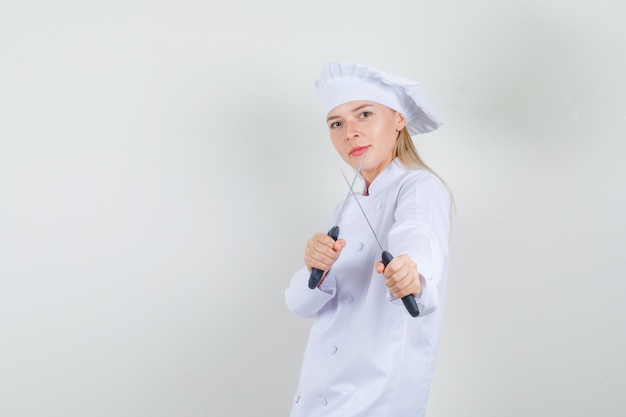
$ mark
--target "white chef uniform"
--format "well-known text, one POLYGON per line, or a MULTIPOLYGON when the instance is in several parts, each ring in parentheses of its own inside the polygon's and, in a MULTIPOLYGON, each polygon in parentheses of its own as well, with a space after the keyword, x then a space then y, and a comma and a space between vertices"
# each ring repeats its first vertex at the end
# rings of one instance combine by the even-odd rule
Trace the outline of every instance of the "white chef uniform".
MULTIPOLYGON (((381 250, 352 196, 341 217, 340 238, 346 239, 346 246, 318 289, 308 289, 309 271, 304 267, 295 273, 285 293, 286 304, 293 313, 315 318, 304 356, 299 384, 290 417, 419 417, 424 416, 429 387, 433 374, 436 352, 441 326, 448 269, 448 256, 450 225, 450 198, 447 189, 436 176, 426 171, 408 169, 396 158, 370 184, 367 195, 357 195, 383 247, 394 255, 408 254, 416 263, 422 284, 422 292, 416 300, 420 311, 420 317, 412 318, 400 300, 393 299, 384 284, 384 277, 375 271, 374 263, 381 258, 381 250)), ((331 223, 335 224, 342 202, 337 207, 331 223)))

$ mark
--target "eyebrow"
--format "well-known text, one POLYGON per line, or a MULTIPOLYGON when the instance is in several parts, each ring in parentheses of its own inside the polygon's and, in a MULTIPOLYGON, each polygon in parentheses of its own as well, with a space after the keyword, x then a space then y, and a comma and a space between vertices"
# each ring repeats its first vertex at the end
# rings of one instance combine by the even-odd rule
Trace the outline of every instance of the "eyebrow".
MULTIPOLYGON (((366 107, 373 107, 373 105, 369 103, 364 103, 366 104, 362 104, 356 107, 351 110, 352 113, 356 112, 366 107)), ((331 121, 331 120, 340 118, 340 116, 332 116, 327 118, 327 122, 331 121)))

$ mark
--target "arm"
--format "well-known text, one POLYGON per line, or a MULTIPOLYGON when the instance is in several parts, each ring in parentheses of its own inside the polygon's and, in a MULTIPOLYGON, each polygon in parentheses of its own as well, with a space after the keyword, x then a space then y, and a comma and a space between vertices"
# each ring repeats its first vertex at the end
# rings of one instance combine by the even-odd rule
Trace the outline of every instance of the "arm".
POLYGON ((293 275, 290 284, 285 292, 285 301, 290 311, 303 316, 312 316, 319 312, 326 303, 335 296, 336 290, 335 278, 331 268, 332 264, 336 261, 345 245, 345 241, 341 239, 334 241, 329 236, 317 233, 308 241, 305 251, 305 265, 293 275), (317 268, 326 271, 316 289, 309 289, 308 282, 312 268, 317 268))
POLYGON ((304 266, 294 274, 287 289, 285 291, 285 301, 288 308, 293 313, 306 317, 313 316, 319 312, 325 304, 335 296, 336 288, 333 272, 329 271, 324 279, 316 289, 308 289, 308 281, 310 274, 307 268, 304 266))
POLYGON ((389 245, 391 253, 402 254, 392 260, 385 271, 385 281, 390 291, 390 299, 399 298, 408 294, 415 294, 421 317, 436 310, 442 302, 443 288, 447 267, 450 224, 450 200, 447 188, 434 176, 421 171, 420 175, 410 176, 401 186, 398 195, 394 222, 389 233, 389 245))

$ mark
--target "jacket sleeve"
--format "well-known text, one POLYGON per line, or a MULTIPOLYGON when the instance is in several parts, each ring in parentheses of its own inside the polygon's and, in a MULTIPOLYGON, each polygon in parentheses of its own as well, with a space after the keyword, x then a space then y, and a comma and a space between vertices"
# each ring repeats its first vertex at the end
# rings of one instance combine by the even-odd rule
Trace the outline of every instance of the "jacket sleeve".
MULTIPOLYGON (((335 296, 336 292, 336 284, 335 275, 332 269, 328 271, 323 281, 317 288, 311 289, 307 286, 310 274, 306 266, 302 266, 292 277, 289 285, 285 291, 285 301, 287 306, 290 311, 296 314, 307 317, 314 316, 321 310, 323 306, 335 296)), ((336 206, 331 220, 331 224, 336 224, 338 215, 343 202, 339 202, 336 206)))
POLYGON ((396 202, 395 219, 389 234, 389 245, 391 253, 398 254, 408 254, 411 258, 416 263, 422 287, 421 294, 415 298, 422 317, 434 311, 443 303, 447 275, 450 229, 450 197, 446 188, 436 176, 424 171, 419 171, 418 175, 409 176, 400 188, 396 202))
POLYGON ((319 287, 311 290, 308 286, 308 281, 311 274, 305 266, 304 266, 293 275, 289 285, 285 292, 285 299, 288 309, 293 313, 308 317, 316 315, 328 301, 334 297, 336 292, 336 286, 335 275, 331 269, 328 273, 319 287))

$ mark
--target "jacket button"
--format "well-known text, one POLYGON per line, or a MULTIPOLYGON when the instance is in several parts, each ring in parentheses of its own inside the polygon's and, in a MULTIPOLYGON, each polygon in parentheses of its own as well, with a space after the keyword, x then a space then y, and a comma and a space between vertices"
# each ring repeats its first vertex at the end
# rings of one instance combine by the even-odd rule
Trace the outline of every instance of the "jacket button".
POLYGON ((349 304, 353 301, 353 297, 350 295, 344 295, 341 299, 342 303, 347 304, 349 304))
POLYGON ((362 251, 364 247, 364 243, 362 242, 357 242, 355 245, 355 250, 358 251, 362 251))
POLYGON ((294 401, 296 404, 299 403, 300 399, 300 395, 296 395, 294 399, 294 401))
POLYGON ((383 205, 382 202, 379 202, 377 206, 378 209, 381 209, 383 205))
POLYGON ((336 346, 332 346, 330 350, 330 352, 332 355, 336 354, 337 350, 338 352, 338 347, 336 346))
POLYGON ((319 400, 321 405, 326 406, 328 403, 327 399, 323 397, 319 397, 321 398, 319 400))

